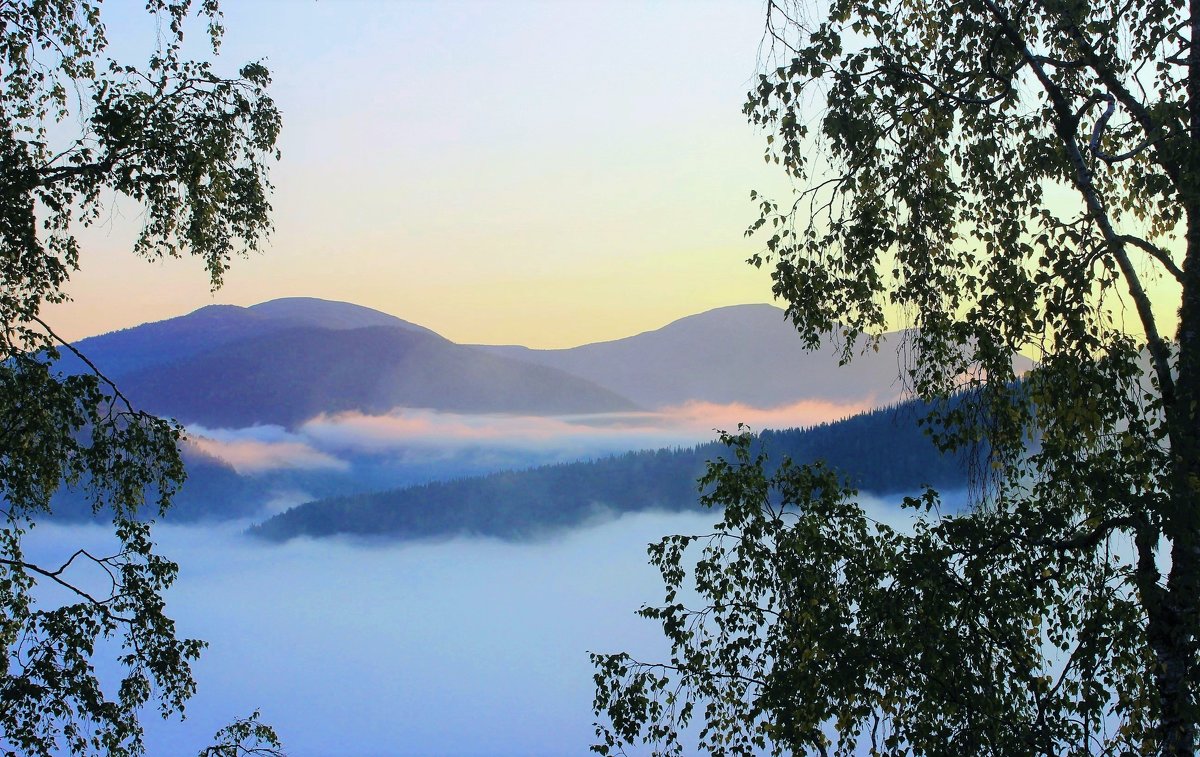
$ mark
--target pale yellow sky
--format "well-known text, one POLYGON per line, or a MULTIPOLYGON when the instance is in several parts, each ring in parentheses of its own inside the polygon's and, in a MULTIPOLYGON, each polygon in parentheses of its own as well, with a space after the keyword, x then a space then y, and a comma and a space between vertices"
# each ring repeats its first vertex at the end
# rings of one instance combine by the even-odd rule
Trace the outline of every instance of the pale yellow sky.
MULTIPOLYGON (((771 300, 769 275, 743 262, 761 246, 741 232, 756 217, 750 189, 787 194, 782 172, 762 161, 763 138, 746 124, 740 106, 757 69, 763 8, 752 0, 438 2, 242 0, 225 4, 227 34, 219 64, 230 71, 250 59, 265 58, 275 77, 273 92, 284 113, 283 159, 273 171, 276 232, 263 253, 236 263, 223 290, 213 294, 197 261, 145 262, 128 252, 139 223, 137 204, 120 201, 103 225, 83 233, 82 268, 68 288, 75 302, 48 309, 50 322, 64 337, 77 338, 173 316, 213 303, 248 305, 282 296, 308 296, 356 302, 426 326, 456 341, 560 347, 628 336, 716 306, 771 300)), ((104 7, 116 50, 153 40, 154 26, 132 5, 104 7)), ((1173 332, 1175 289, 1166 282, 1151 283, 1165 332, 1173 332)))
MULTIPOLYGON (((769 276, 743 262, 760 244, 741 235, 755 213, 748 191, 782 187, 778 169, 762 164, 762 138, 747 125, 739 109, 756 67, 762 10, 756 2, 531 2, 481 3, 245 1, 227 4, 223 67, 266 56, 284 118, 283 159, 273 172, 276 233, 263 254, 236 263, 223 289, 212 295, 197 261, 144 262, 128 252, 140 211, 132 201, 119 202, 106 225, 85 232, 81 270, 68 288, 75 302, 48 310, 52 323, 65 337, 76 338, 177 315, 211 303, 250 304, 286 295, 354 301, 429 327, 458 342, 518 342, 537 347, 567 346, 633 334, 699 311, 734 303, 771 301, 769 276)), ((109 17, 110 30, 118 41, 147 31, 138 15, 109 17)))

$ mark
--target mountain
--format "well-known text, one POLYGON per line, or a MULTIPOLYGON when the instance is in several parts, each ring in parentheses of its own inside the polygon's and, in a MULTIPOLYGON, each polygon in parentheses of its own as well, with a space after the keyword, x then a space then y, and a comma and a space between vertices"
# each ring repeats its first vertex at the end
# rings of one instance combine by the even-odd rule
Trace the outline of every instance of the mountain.
MULTIPOLYGON (((265 335, 288 327, 285 321, 258 315, 245 308, 228 305, 211 305, 182 316, 78 340, 75 345, 100 371, 112 377, 155 366, 168 364, 243 338, 265 335)), ((88 368, 74 355, 65 349, 57 366, 66 373, 84 373, 88 368)))
MULTIPOLYGON (((274 300, 247 307, 228 305, 210 305, 184 315, 79 340, 75 345, 102 372, 112 377, 160 365, 167 365, 242 339, 259 337, 299 326, 309 326, 330 329, 345 329, 369 326, 390 326, 437 336, 432 331, 387 314, 357 305, 311 298, 294 297, 274 300)), ((68 373, 84 372, 88 368, 73 354, 64 349, 58 367, 68 373)))
POLYGON ((677 405, 692 400, 726 403, 738 402, 761 407, 773 407, 808 399, 847 402, 875 399, 880 405, 899 397, 898 366, 894 352, 883 349, 860 357, 841 369, 832 348, 807 353, 782 309, 762 304, 724 307, 677 320, 661 328, 621 339, 559 350, 535 350, 515 346, 484 347, 493 353, 556 368, 593 381, 650 408, 677 405))
MULTIPOLYGON (((724 307, 684 318, 658 329, 622 339, 559 350, 536 350, 518 346, 466 346, 453 344, 428 329, 381 312, 348 303, 293 296, 247 307, 211 305, 184 316, 83 340, 77 345, 98 367, 153 411, 204 425, 271 423, 293 425, 317 414, 343 411, 384 412, 399 405, 462 412, 589 413, 678 405, 691 401, 774 407, 807 400, 879 406, 901 397, 899 358, 894 350, 904 334, 889 334, 879 352, 866 352, 840 368, 837 350, 830 346, 806 352, 783 310, 766 304, 724 307)), ((68 371, 84 371, 83 363, 67 354, 60 364, 68 371)))
POLYGON ((591 383, 550 367, 528 364, 457 345, 432 333, 385 326, 336 330, 312 327, 295 327, 232 342, 200 354, 119 377, 123 392, 139 407, 186 423, 232 428, 271 423, 291 427, 318 415, 352 411, 378 415, 401 406, 464 413, 507 413, 537 415, 620 412, 637 409, 630 401, 591 383))
MULTIPOLYGON (((587 381, 546 366, 523 363, 450 342, 429 329, 359 305, 308 298, 285 298, 247 307, 210 305, 187 315, 82 340, 75 346, 141 408, 188 423, 230 427, 272 424, 292 426, 319 414, 349 411, 381 414, 399 406, 461 412, 547 414, 598 413, 637 409, 634 403, 587 381)), ((80 359, 66 350, 57 366, 68 374, 88 370, 80 359)))
POLYGON ((394 327, 436 336, 432 330, 379 311, 355 304, 309 297, 289 297, 272 300, 251 306, 246 309, 257 315, 286 322, 291 325, 303 325, 340 330, 379 326, 394 327))
MULTIPOLYGON (((207 428, 247 429, 243 438, 256 439, 252 425, 275 424, 292 429, 318 415, 354 411, 376 415, 401 407, 471 414, 562 415, 627 412, 638 408, 617 386, 651 407, 691 400, 773 406, 805 399, 862 402, 895 396, 896 356, 889 350, 868 354, 839 369, 831 349, 806 353, 781 310, 765 305, 735 306, 702 313, 629 338, 564 350, 456 345, 424 327, 360 306, 311 298, 286 298, 248 307, 213 305, 184 316, 80 341, 79 346, 141 408, 207 428)), ((336 465, 243 469, 193 448, 186 459, 190 477, 173 520, 252 516, 269 500, 316 499, 262 527, 262 534, 382 533, 403 537, 479 533, 515 538, 583 522, 599 512, 694 505, 694 480, 722 449, 716 445, 635 453, 582 463, 562 463, 597 451, 507 450, 482 440, 478 445, 408 455, 405 450, 335 450, 336 465)), ((917 483, 959 482, 910 420, 895 425, 897 410, 806 430, 764 433, 773 450, 805 461, 823 456, 852 474, 859 485, 874 491, 916 488, 917 483)), ((81 495, 63 497, 57 508, 65 517, 81 517, 90 511, 81 495)), ((59 365, 70 369, 69 355, 59 365)))
MULTIPOLYGON (((633 452, 592 461, 561 464, 366 494, 313 501, 288 510, 251 529, 252 534, 270 540, 349 534, 403 539, 479 535, 510 539, 530 538, 579 525, 606 514, 648 510, 680 510, 698 507, 697 479, 703 474, 706 461, 725 456, 727 449, 715 441, 691 448, 633 452)), ((966 486, 966 468, 958 456, 940 453, 916 423, 928 408, 918 403, 907 403, 898 407, 861 414, 840 422, 803 429, 761 432, 756 443, 776 465, 786 455, 800 464, 823 460, 846 476, 858 489, 878 493, 912 492, 927 484, 947 491, 966 486)))
POLYGON ((904 335, 902 331, 886 335, 878 352, 858 353, 848 365, 838 366, 840 351, 829 345, 807 352, 783 310, 765 303, 723 307, 677 320, 659 329, 621 339, 558 350, 536 350, 518 346, 482 346, 489 352, 559 369, 594 382, 647 407, 665 407, 695 400, 726 404, 735 402, 760 407, 776 407, 805 400, 883 405, 898 400, 903 393, 899 378, 902 369, 896 350, 904 335))

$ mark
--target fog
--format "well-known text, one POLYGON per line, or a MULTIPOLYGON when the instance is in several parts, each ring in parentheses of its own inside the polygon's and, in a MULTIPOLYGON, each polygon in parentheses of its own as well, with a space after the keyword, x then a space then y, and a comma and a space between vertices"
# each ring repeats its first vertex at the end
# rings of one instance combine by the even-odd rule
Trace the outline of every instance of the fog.
MULTIPOLYGON (((413 544, 298 540, 278 547, 248 540, 230 525, 215 529, 163 525, 155 530, 161 551, 181 564, 180 577, 168 600, 181 634, 211 642, 195 670, 199 688, 183 723, 147 713, 148 754, 195 754, 221 725, 256 708, 277 728, 291 755, 483 755, 584 754, 591 741, 591 671, 586 651, 633 651, 656 657, 664 651, 652 624, 633 615, 639 604, 660 599, 657 572, 646 563, 645 544, 666 533, 711 527, 713 515, 638 515, 538 544, 508 544, 475 539, 413 544)), ((85 544, 97 548, 107 541, 103 527, 38 526, 26 542, 30 555, 49 561, 85 544)))
POLYGON ((442 458, 481 448, 551 456, 558 461, 639 449, 702 443, 714 439, 714 429, 734 430, 740 421, 757 429, 803 427, 845 418, 868 409, 863 403, 838 403, 822 401, 803 401, 778 407, 760 408, 738 403, 726 404, 691 402, 650 412, 558 416, 533 416, 490 414, 463 414, 404 408, 373 416, 355 412, 316 416, 293 431, 272 424, 234 429, 213 429, 194 424, 187 430, 190 442, 206 453, 229 462, 239 473, 251 475, 276 470, 348 470, 348 459, 361 455, 403 454, 442 458))
MULTIPOLYGON (((194 755, 222 725, 257 708, 276 727, 293 757, 392 755, 561 755, 586 753, 592 738, 592 683, 587 651, 628 651, 645 659, 664 659, 667 648, 656 625, 633 614, 641 604, 662 601, 661 580, 647 561, 645 545, 668 533, 704 532, 717 520, 716 513, 665 514, 644 513, 573 531, 540 543, 506 543, 472 538, 419 543, 337 539, 296 540, 283 545, 267 545, 242 536, 240 523, 211 527, 160 525, 154 530, 160 551, 181 564, 180 578, 169 596, 169 614, 177 620, 180 635, 205 639, 211 644, 195 668, 200 693, 188 704, 186 721, 164 721, 147 712, 148 754, 194 755)), ((28 555, 48 563, 84 545, 100 550, 112 539, 102 526, 43 525, 26 537, 28 555)), ((910 517, 891 504, 865 497, 864 504, 874 518, 900 526, 910 517)))

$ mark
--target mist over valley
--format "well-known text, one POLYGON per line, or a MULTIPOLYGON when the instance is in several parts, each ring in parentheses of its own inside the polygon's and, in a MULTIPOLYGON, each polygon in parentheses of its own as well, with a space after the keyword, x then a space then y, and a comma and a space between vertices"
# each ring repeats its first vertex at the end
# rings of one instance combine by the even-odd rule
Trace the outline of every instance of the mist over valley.
MULTIPOLYGON (((510 536, 579 525, 599 513, 694 507, 696 479, 717 449, 715 429, 794 429, 778 435, 777 451, 804 461, 823 456, 840 465, 855 484, 875 492, 909 491, 921 483, 962 483, 954 461, 942 460, 916 427, 921 409, 902 404, 895 347, 866 352, 839 375, 835 351, 805 352, 780 309, 760 304, 720 308, 620 340, 555 351, 457 345, 418 325, 355 304, 289 297, 250 307, 210 306, 180 317, 81 340, 76 348, 138 406, 181 421, 187 429, 184 451, 190 477, 166 518, 184 521, 261 520, 306 501, 331 500, 287 517, 296 522, 324 509, 320 529, 286 533, 384 533, 399 537, 480 533, 510 536), (879 407, 892 409, 843 422, 879 407), (420 526, 404 527, 419 512, 420 526), (646 457, 624 453, 660 450, 646 457), (475 492, 457 502, 454 492, 475 492), (343 513, 330 521, 330 507, 343 513)), ((56 508, 61 517, 87 517, 91 509, 82 498, 67 491, 56 508)), ((68 351, 56 365, 64 373, 91 369, 68 351)), ((262 531, 280 534, 278 522, 262 531)))
MULTIPOLYGON (((928 483, 953 492, 966 486, 962 459, 939 454, 917 424, 925 408, 900 401, 894 352, 871 353, 839 382, 835 354, 803 352, 778 308, 756 305, 713 310, 628 339, 558 351, 456 345, 415 324, 348 303, 296 298, 246 308, 215 306, 169 320, 83 340, 76 347, 132 399, 185 422, 184 456, 190 477, 155 533, 163 552, 182 566, 168 605, 182 633, 211 643, 196 667, 199 690, 183 723, 146 719, 151 754, 195 751, 222 724, 259 707, 295 755, 550 755, 583 753, 592 738, 590 651, 632 650, 655 659, 668 651, 655 624, 634 616, 639 605, 661 601, 661 579, 646 559, 646 545, 667 533, 704 533, 719 515, 699 507, 697 482, 707 462, 728 454, 714 432, 746 423, 758 433, 755 449, 801 462, 828 461, 859 489, 874 518, 903 527, 907 517, 895 504, 928 483), (708 331, 726 358, 698 349, 708 331)), ((111 534, 75 492, 58 497, 55 519, 34 529, 27 549, 48 563, 64 559, 61 544, 101 548, 111 534)), ((91 370, 69 352, 56 366, 63 371, 91 370)))

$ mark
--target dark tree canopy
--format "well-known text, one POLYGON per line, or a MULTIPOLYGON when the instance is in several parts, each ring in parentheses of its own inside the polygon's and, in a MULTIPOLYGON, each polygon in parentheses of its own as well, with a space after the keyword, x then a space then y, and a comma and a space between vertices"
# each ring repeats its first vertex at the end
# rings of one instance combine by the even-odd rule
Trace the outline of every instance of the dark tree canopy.
POLYGON ((680 723, 698 720, 701 742, 713 753, 744 753, 750 743, 785 751, 847 753, 868 742, 889 753, 1193 754, 1200 722, 1200 116, 1200 7, 1173 0, 836 0, 767 3, 770 58, 744 110, 768 135, 767 157, 795 179, 796 195, 784 204, 755 194, 765 249, 750 262, 771 268, 775 289, 807 344, 842 338, 847 359, 888 326, 911 325, 906 364, 913 392, 936 405, 926 424, 939 445, 961 450, 986 441, 986 485, 972 512, 941 518, 933 491, 911 500, 912 526, 897 531, 873 522, 829 471, 792 466, 768 475, 744 438, 730 438, 741 460, 709 468, 707 501, 726 508, 713 540, 670 537, 651 551, 667 582, 667 604, 643 613, 662 622, 676 655, 661 668, 618 655, 596 657, 600 752, 643 739, 670 746, 680 723), (702 548, 694 576, 699 605, 682 603, 689 546, 702 548), (1012 372, 1016 351, 1038 356, 1039 367, 1021 381, 1012 372))
MULTIPOLYGON (((235 77, 221 76, 210 62, 188 60, 181 55, 185 27, 203 25, 215 53, 223 33, 217 0, 148 0, 145 9, 159 20, 159 46, 142 66, 109 58, 100 2, 88 0, 4 0, 0 2, 0 339, 0 636, 5 654, 0 676, 0 752, 20 754, 136 754, 143 751, 138 713, 151 700, 164 715, 180 711, 195 687, 190 667, 204 643, 179 637, 164 610, 163 594, 176 577, 177 565, 155 553, 147 518, 167 508, 184 475, 177 447, 179 427, 139 412, 100 374, 61 377, 51 363, 61 345, 41 315, 42 305, 66 300, 65 285, 83 255, 75 233, 95 221, 114 196, 132 198, 145 214, 134 252, 146 257, 194 255, 203 261, 214 288, 234 255, 254 248, 269 230, 267 164, 275 159, 281 118, 266 89, 271 77, 261 63, 249 63, 235 77), (62 564, 36 565, 22 551, 22 536, 50 511, 51 496, 64 485, 81 489, 97 511, 111 514, 117 548, 112 555, 64 554, 62 564), (116 640, 123 677, 100 681, 91 659, 103 639, 116 640), (85 580, 89 567, 112 580, 104 592, 85 580), (47 586, 70 598, 50 602, 47 586)), ((257 738, 268 747, 275 736, 256 722, 240 721, 219 734, 225 754, 241 753, 229 738, 257 738)))

